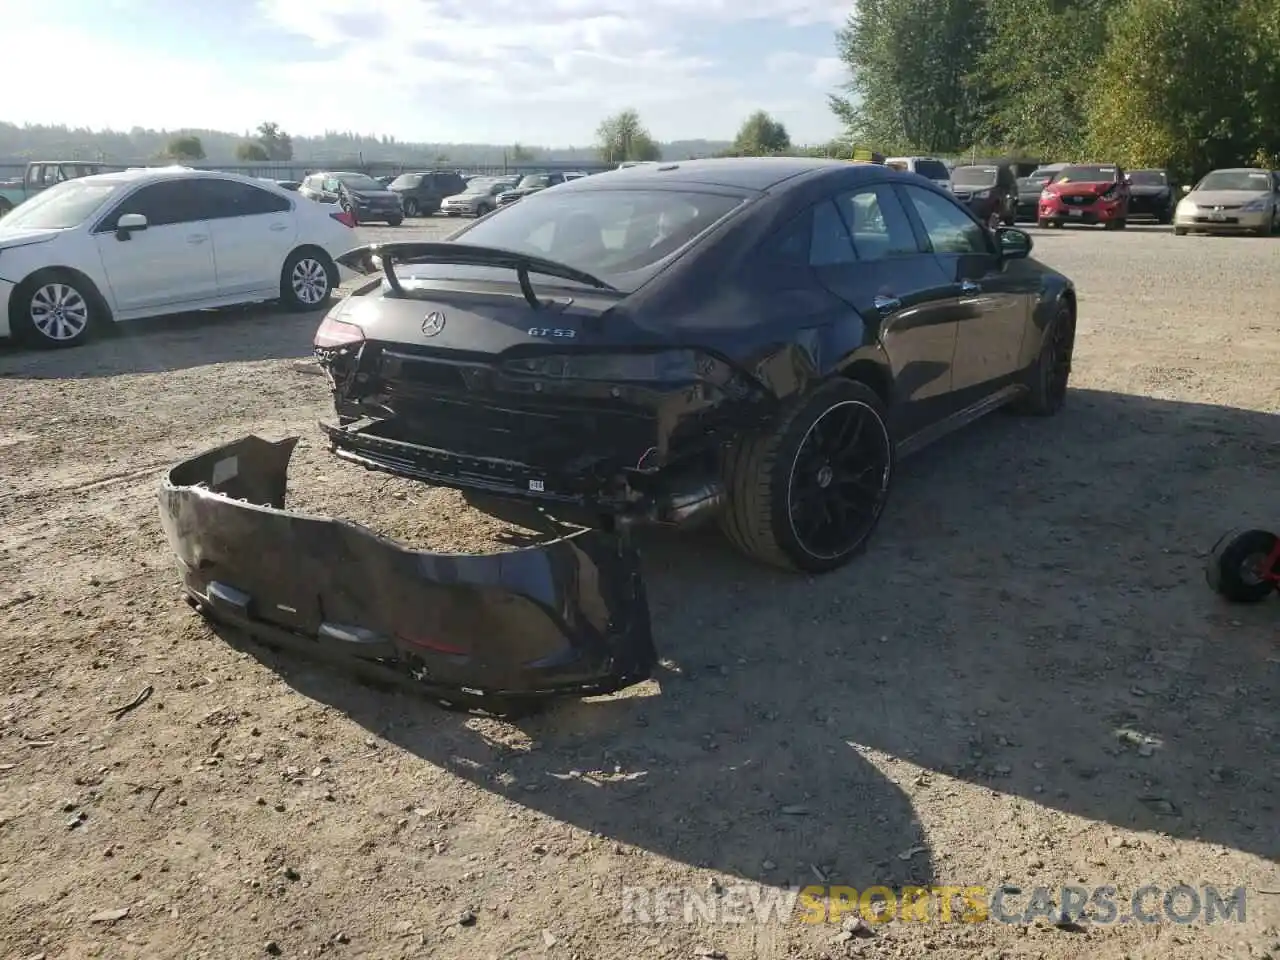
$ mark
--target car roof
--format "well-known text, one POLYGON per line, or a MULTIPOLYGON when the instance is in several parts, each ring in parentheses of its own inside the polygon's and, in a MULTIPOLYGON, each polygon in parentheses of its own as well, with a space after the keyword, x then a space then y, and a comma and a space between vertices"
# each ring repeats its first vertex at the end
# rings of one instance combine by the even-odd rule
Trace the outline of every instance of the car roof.
POLYGON ((1272 173, 1267 168, 1251 167, 1243 168, 1217 168, 1209 172, 1212 173, 1272 173))
MULTIPOLYGON (((666 162, 635 166, 579 178, 556 189, 601 189, 628 186, 639 187, 701 184, 763 192, 789 179, 826 170, 850 170, 861 166, 847 161, 816 158, 778 157, 752 157, 748 158, 715 158, 666 162)), ((884 174, 887 168, 879 164, 866 164, 877 173, 884 174)))

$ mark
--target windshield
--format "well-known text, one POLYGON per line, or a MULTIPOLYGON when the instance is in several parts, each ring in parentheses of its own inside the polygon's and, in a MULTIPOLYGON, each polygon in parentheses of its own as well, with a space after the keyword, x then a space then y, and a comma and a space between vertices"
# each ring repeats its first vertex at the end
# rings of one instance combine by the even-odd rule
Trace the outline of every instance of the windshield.
POLYGON ((394 189, 409 189, 416 188, 422 181, 422 174, 402 174, 389 183, 389 188, 394 189))
MULTIPOLYGON (((624 291, 636 289, 653 274, 660 263, 716 224, 742 203, 742 198, 692 192, 600 190, 539 193, 509 207, 454 236, 459 243, 496 247, 550 259, 585 271, 624 291)), ((423 278, 456 278, 467 275, 492 276, 490 268, 471 269, 446 265, 414 265, 411 275, 423 278)))
POLYGON ((949 171, 941 161, 929 159, 918 159, 915 165, 915 174, 937 181, 946 181, 950 179, 949 171))
POLYGON ((352 190, 359 191, 382 191, 387 189, 371 177, 361 174, 344 173, 335 175, 343 185, 352 190))
POLYGON ((1027 181, 1042 185, 1054 178, 1059 172, 1058 170, 1041 168, 1034 171, 1026 178, 1027 181))
POLYGON ((550 182, 550 176, 546 174, 540 175, 531 175, 525 176, 519 181, 518 188, 547 187, 550 182))
POLYGON ((499 185, 495 181, 487 180, 475 179, 467 183, 463 192, 468 195, 477 194, 487 194, 493 191, 499 185))
POLYGON ((1088 183, 1098 183, 1115 182, 1117 178, 1117 168, 1113 166, 1103 166, 1090 165, 1086 166, 1069 166, 1062 170, 1056 177, 1054 182, 1063 184, 1079 182, 1088 183))
POLYGON ((0 221, 0 229, 22 228, 27 229, 64 229, 78 226, 89 218, 122 188, 122 184, 114 182, 92 182, 81 179, 72 179, 53 186, 17 206, 0 221))
POLYGON ((965 166, 956 168, 951 175, 951 182, 958 186, 984 187, 993 185, 997 182, 998 170, 997 166, 965 166))
POLYGON ((1219 170, 1209 174, 1196 186, 1196 191, 1238 191, 1255 192, 1270 191, 1272 187, 1272 178, 1268 172, 1259 170, 1219 170))
POLYGON ((1149 186, 1168 186, 1168 181, 1167 174, 1161 170, 1136 170, 1129 173, 1129 181, 1132 185, 1149 186))

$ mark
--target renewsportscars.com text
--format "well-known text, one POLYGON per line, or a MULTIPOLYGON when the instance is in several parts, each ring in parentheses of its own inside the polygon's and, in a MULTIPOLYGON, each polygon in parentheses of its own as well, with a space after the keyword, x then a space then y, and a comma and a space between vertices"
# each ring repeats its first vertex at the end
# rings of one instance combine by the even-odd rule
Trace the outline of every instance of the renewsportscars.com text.
POLYGON ((836 885, 811 885, 795 889, 741 883, 712 890, 677 887, 623 887, 621 905, 624 922, 643 924, 696 923, 839 923, 855 917, 873 925, 893 920, 929 923, 971 923, 994 922, 1025 925, 1036 921, 1111 924, 1203 923, 1244 922, 1246 915, 1246 892, 1243 887, 1221 888, 1211 885, 1142 886, 1126 893, 1111 885, 1089 887, 1078 885, 1019 887, 1008 884, 993 886, 868 887, 863 889, 836 885))

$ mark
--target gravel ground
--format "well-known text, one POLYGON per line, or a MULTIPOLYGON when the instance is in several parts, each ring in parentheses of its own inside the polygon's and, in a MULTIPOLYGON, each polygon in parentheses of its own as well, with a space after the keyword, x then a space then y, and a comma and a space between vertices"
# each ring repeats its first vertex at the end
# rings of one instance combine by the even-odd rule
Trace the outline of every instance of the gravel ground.
MULTIPOLYGON (((1070 408, 1049 422, 994 416, 903 465, 899 488, 869 553, 846 570, 820 579, 786 576, 743 561, 713 533, 643 538, 661 670, 656 679, 615 697, 562 705, 518 724, 462 716, 216 637, 183 603, 155 515, 156 471, 176 459, 243 434, 300 434, 309 501, 443 548, 470 549, 492 534, 455 496, 347 469, 321 453, 313 421, 327 412, 323 380, 296 370, 318 318, 260 309, 165 319, 60 355, 0 352, 0 955, 17 958, 335 957, 794 958, 1188 958, 1280 956, 1279 649, 1280 602, 1229 610, 1203 584, 1204 553, 1223 530, 1243 524, 1276 527, 1280 433, 1280 240, 1175 238, 1166 230, 1035 231, 1037 257, 1075 277, 1082 300, 1070 408), (1245 922, 1058 927, 1049 922, 805 924, 791 918, 731 923, 624 912, 625 886, 683 887, 715 904, 743 891, 818 883, 1012 886, 1005 911, 1024 911, 1036 887, 1115 885, 1122 905, 1142 885, 1247 888, 1245 922), (118 720, 109 713, 149 686, 154 696, 118 720)), ((400 237, 447 229, 439 220, 367 234, 400 237)))

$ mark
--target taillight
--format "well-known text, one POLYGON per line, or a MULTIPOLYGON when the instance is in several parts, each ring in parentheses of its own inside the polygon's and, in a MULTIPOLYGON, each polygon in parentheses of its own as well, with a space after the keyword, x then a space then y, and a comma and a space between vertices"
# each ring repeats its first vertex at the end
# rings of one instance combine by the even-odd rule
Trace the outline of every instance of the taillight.
POLYGON ((365 338, 364 331, 357 325, 339 320, 327 315, 316 332, 313 342, 314 347, 322 349, 330 349, 352 345, 362 342, 365 338))
POLYGON ((349 228, 353 228, 357 225, 354 215, 348 211, 344 210, 339 212, 330 213, 331 217, 349 228))

